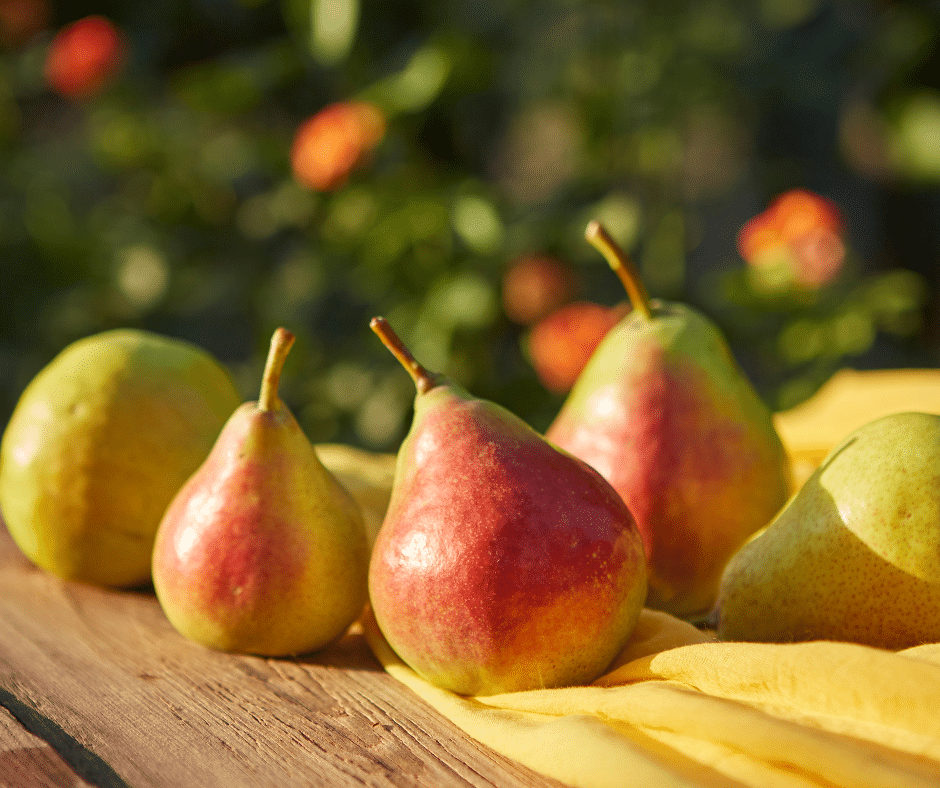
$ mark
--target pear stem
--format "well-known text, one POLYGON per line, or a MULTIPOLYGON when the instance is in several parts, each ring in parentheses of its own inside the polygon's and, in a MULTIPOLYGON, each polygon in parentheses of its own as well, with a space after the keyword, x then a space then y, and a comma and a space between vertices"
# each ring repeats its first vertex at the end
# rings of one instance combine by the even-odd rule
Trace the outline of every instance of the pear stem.
POLYGON ((652 315, 650 302, 650 298, 637 269, 632 260, 618 245, 612 238, 604 227, 597 220, 593 220, 588 223, 585 233, 585 237, 605 258, 613 271, 617 274, 626 290, 633 308, 645 318, 650 319, 652 315))
POLYGON ((370 322, 370 327, 379 337, 383 343, 409 373, 414 381, 418 392, 424 394, 438 384, 438 376, 430 372, 417 361, 386 320, 382 317, 374 317, 370 322))
POLYGON ((278 393, 278 388, 282 369, 289 351, 295 340, 295 335, 284 328, 280 327, 273 334, 263 374, 260 392, 257 404, 258 409, 267 412, 277 410, 281 405, 278 393))

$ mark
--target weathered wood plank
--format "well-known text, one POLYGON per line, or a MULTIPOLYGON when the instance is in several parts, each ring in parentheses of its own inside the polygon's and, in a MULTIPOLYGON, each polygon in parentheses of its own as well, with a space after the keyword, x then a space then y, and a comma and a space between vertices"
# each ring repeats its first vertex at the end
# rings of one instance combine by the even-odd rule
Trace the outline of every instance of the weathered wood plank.
POLYGON ((4 708, 0 708, 0 788, 93 788, 93 784, 82 779, 44 739, 31 733, 4 708))
POLYGON ((170 626, 151 591, 111 591, 60 581, 28 564, 0 528, 0 706, 18 705, 37 720, 38 734, 65 755, 81 762, 95 785, 152 788, 369 785, 374 786, 498 786, 506 788, 544 788, 557 785, 479 745, 382 671, 357 631, 323 653, 298 659, 268 659, 212 652, 183 639, 170 626))

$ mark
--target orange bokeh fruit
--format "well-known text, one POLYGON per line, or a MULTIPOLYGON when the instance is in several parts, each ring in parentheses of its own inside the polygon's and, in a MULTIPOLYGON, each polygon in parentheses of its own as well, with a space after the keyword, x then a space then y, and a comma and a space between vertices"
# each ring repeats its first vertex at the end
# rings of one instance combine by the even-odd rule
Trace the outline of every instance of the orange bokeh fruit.
POLYGON ((126 56, 127 44, 121 31, 109 20, 101 16, 93 15, 78 20, 60 30, 50 43, 44 65, 44 72, 48 85, 61 95, 74 99, 84 99, 98 92, 120 69, 126 56))
POLYGON ((511 261, 503 276, 502 285, 502 301, 503 309, 508 318, 519 325, 531 325, 569 301, 577 289, 576 277, 569 267, 554 257, 538 254, 531 254, 518 257, 511 261))
POLYGON ((576 301, 562 307, 536 323, 529 332, 527 339, 527 354, 538 377, 547 389, 556 393, 565 393, 572 387, 603 338, 631 310, 628 304, 609 307, 586 301, 576 301))
POLYGON ((744 224, 737 237, 738 251, 753 271, 776 269, 772 281, 779 285, 795 284, 804 288, 819 288, 837 277, 842 268, 846 252, 842 236, 843 226, 841 213, 835 203, 812 192, 798 189, 787 192, 776 199, 767 209, 744 224))
POLYGON ((381 110, 370 103, 358 101, 341 101, 325 107, 302 124, 295 135, 291 151, 291 164, 296 179, 305 186, 320 191, 334 190, 345 184, 350 174, 377 145, 385 134, 386 120, 381 110))

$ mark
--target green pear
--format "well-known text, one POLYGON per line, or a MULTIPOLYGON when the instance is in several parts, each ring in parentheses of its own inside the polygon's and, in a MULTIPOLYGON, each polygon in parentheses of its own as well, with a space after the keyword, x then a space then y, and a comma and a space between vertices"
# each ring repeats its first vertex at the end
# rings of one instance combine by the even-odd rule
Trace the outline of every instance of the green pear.
POLYGON ((354 499, 326 468, 277 391, 280 373, 295 336, 281 327, 274 333, 258 400, 244 403, 229 418, 208 457, 178 492, 162 517, 153 552, 153 583, 159 601, 169 621, 185 637, 212 649, 271 656, 293 655, 318 650, 339 638, 364 609, 367 593, 368 546, 362 516, 354 499))
POLYGON ((10 533, 24 554, 38 566, 62 578, 115 587, 140 586, 150 581, 150 561, 155 533, 164 510, 181 485, 206 457, 226 420, 242 400, 227 371, 209 353, 188 343, 139 330, 120 329, 89 336, 68 346, 37 374, 21 395, 0 443, 0 505, 10 533))
POLYGON ((725 569, 715 612, 720 639, 777 642, 823 639, 855 642, 894 650, 940 639, 940 415, 906 412, 879 418, 856 430, 834 448, 765 531, 739 551, 725 569))
POLYGON ((790 484, 789 465, 770 413, 735 360, 718 328, 707 318, 684 304, 651 301, 630 261, 598 223, 590 223, 585 235, 604 255, 622 281, 635 308, 605 336, 578 379, 545 437, 596 468, 624 499, 636 519, 643 538, 649 567, 649 606, 687 619, 701 616, 712 608, 724 565, 749 536, 768 523, 787 500, 790 484))
POLYGON ((380 629, 396 653, 421 676, 437 686, 469 696, 587 683, 601 674, 622 649, 633 631, 646 595, 646 574, 642 543, 630 512, 610 485, 593 468, 553 446, 514 414, 494 403, 475 398, 444 376, 430 373, 415 360, 384 320, 376 317, 371 326, 413 377, 417 387, 413 424, 399 450, 390 505, 373 548, 369 579, 371 605, 380 629))

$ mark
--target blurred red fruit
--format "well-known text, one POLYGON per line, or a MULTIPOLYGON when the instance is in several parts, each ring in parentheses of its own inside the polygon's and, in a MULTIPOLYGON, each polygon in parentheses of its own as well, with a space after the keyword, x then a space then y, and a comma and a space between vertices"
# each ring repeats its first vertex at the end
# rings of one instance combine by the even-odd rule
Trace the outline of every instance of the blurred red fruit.
POLYGON ((773 287, 784 287, 793 284, 806 288, 815 289, 835 279, 841 270, 845 257, 845 249, 842 237, 842 219, 838 207, 829 200, 806 190, 793 190, 779 197, 767 209, 750 220, 741 229, 737 239, 739 252, 759 279, 773 287))
POLYGON ((377 145, 384 135, 386 123, 384 113, 372 104, 355 101, 344 101, 327 106, 306 121, 296 133, 291 152, 291 162, 295 177, 302 184, 314 189, 323 191, 336 189, 345 183, 349 175, 377 145))
POLYGON ((120 70, 126 55, 126 42, 121 32, 106 18, 99 16, 89 16, 72 23, 59 31, 50 44, 45 61, 45 74, 48 84, 61 95, 75 99, 87 98, 100 90, 120 70))
POLYGON ((512 260, 504 275, 502 285, 502 301, 505 314, 514 322, 521 325, 531 325, 569 301, 574 295, 577 285, 576 278, 570 268, 555 258, 543 255, 527 255, 512 260))
POLYGON ((25 42, 32 36, 44 28, 47 23, 49 14, 48 4, 46 0, 0 0, 0 40, 4 45, 15 47, 25 42))
POLYGON ((631 310, 627 303, 608 308, 591 302, 579 301, 563 306, 535 324, 529 332, 527 342, 527 354, 540 380, 551 392, 564 393, 571 388, 604 336, 631 310))

